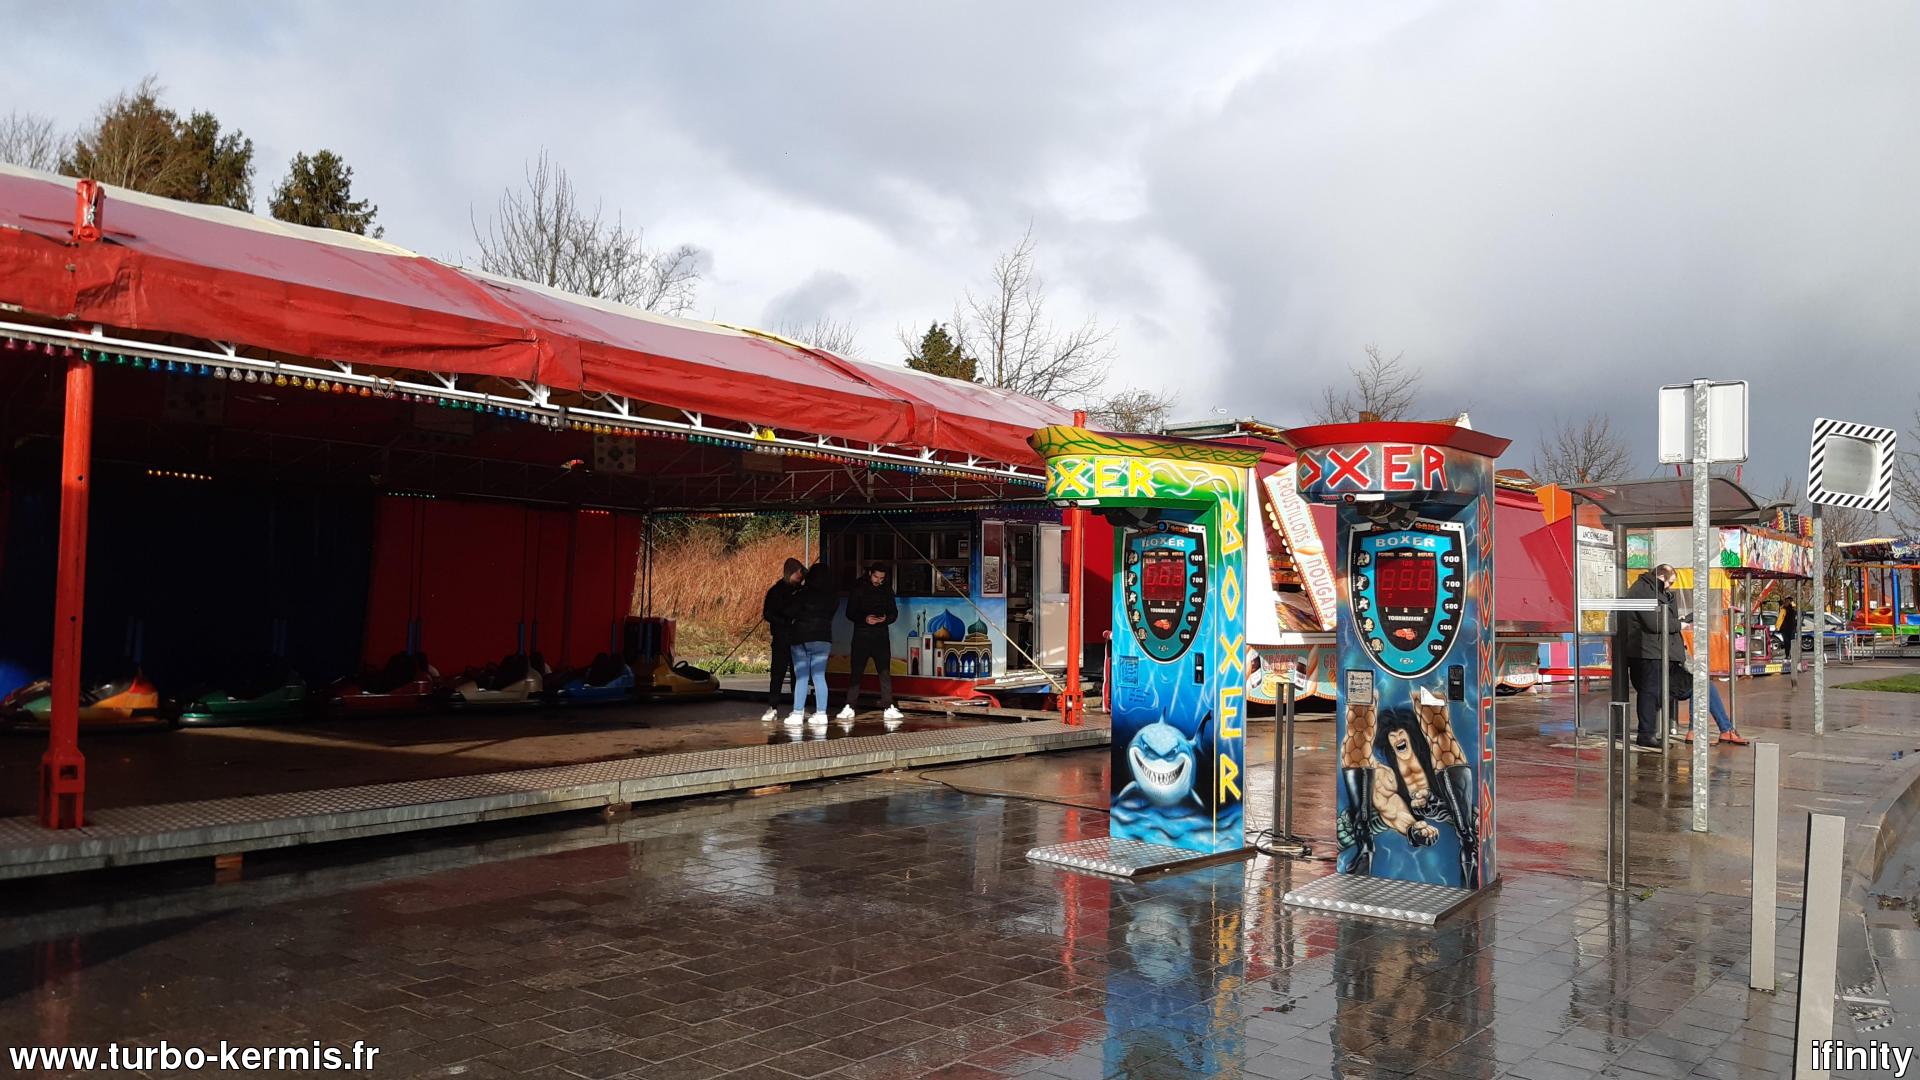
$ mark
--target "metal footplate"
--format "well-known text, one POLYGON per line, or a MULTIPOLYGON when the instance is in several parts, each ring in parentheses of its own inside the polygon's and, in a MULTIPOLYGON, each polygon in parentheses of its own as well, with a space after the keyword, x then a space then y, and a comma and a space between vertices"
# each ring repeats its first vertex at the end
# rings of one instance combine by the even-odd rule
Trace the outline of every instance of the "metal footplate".
POLYGON ((1213 853, 1203 853, 1135 840, 1096 837, 1062 844, 1029 849, 1027 856, 1030 860, 1058 865, 1074 870, 1114 877, 1130 878, 1168 870, 1183 869, 1250 857, 1253 853, 1252 847, 1213 853))
POLYGON ((1333 874, 1315 880, 1285 894, 1284 901, 1287 905, 1317 909, 1337 914, 1356 915, 1427 925, 1433 925, 1475 897, 1476 890, 1353 874, 1333 874))

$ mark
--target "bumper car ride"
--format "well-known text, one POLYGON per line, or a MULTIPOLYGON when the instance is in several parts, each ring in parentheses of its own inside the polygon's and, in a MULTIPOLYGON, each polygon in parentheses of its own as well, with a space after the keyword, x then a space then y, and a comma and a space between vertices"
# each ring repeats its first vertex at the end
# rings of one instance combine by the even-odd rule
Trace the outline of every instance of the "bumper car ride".
POLYGON ((309 686, 299 673, 282 667, 271 676, 228 683, 228 687, 202 693, 184 707, 179 716, 180 724, 190 726, 212 726, 269 722, 296 719, 308 714, 309 686))
POLYGON ((599 654, 586 669, 566 677, 556 677, 562 683, 554 693, 555 698, 562 703, 585 704, 624 701, 632 696, 635 685, 634 673, 627 664, 608 654, 599 654))
POLYGON ((675 698, 718 694, 720 689, 719 680, 710 673, 685 662, 670 663, 666 658, 659 658, 652 670, 647 685, 641 689, 644 695, 661 698, 675 698))
POLYGON ((447 697, 448 705, 457 709, 509 708, 541 704, 546 674, 544 663, 538 653, 531 655, 513 655, 479 672, 467 675, 454 684, 447 697))
POLYGON ((443 685, 425 655, 396 653, 380 671, 369 671, 356 678, 337 681, 329 692, 329 704, 350 713, 380 714, 414 711, 430 707, 443 690, 443 685))
MULTIPOLYGON (((138 673, 84 687, 80 694, 79 723, 82 729, 96 731, 156 729, 172 726, 162 713, 159 690, 142 674, 138 673)), ((0 702, 0 724, 19 730, 46 730, 52 709, 50 680, 41 679, 20 688, 0 702)))

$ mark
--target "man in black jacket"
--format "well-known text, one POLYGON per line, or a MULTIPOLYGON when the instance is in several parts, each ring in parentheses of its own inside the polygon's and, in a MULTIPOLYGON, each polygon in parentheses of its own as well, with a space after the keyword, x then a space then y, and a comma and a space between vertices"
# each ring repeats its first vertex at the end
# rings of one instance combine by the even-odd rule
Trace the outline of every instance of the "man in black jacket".
POLYGON ((1685 681, 1682 690, 1692 687, 1686 667, 1688 651, 1672 586, 1676 572, 1671 565, 1661 564, 1641 576, 1627 592, 1627 598, 1656 600, 1656 610, 1623 612, 1625 657, 1630 665, 1630 678, 1636 693, 1637 733, 1634 746, 1643 750, 1658 750, 1662 744, 1659 737, 1662 713, 1671 711, 1674 701, 1662 702, 1663 633, 1665 662, 1674 666, 1668 672, 1669 678, 1685 681))
POLYGON ((865 575, 853 588, 847 600, 846 616, 853 623, 850 678, 847 702, 839 714, 840 720, 852 720, 855 715, 855 706, 860 697, 861 681, 870 660, 878 671, 880 702, 885 720, 898 721, 903 716, 895 707, 891 687, 891 625, 898 619, 898 606, 887 581, 887 567, 877 563, 869 566, 865 575))
POLYGON ((788 558, 783 565, 782 576, 768 590, 764 596, 762 614, 769 627, 771 636, 770 679, 766 711, 762 720, 769 723, 779 718, 777 706, 783 695, 783 685, 793 673, 791 650, 792 641, 790 613, 792 597, 799 589, 805 573, 805 566, 798 559, 788 558))

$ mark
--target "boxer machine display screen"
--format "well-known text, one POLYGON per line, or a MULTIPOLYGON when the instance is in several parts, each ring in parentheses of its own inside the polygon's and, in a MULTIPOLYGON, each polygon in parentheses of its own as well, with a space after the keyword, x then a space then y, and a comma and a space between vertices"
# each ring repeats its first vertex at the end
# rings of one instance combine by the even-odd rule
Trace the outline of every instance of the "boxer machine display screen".
POLYGON ((1378 564, 1376 594, 1382 607, 1410 612, 1423 610, 1430 613, 1435 604, 1437 576, 1435 556, 1423 553, 1399 552, 1382 555, 1378 564))
POLYGON ((1149 657, 1166 663, 1177 658, 1187 650, 1197 634, 1206 601, 1207 579, 1205 529, 1188 523, 1162 522, 1151 528, 1131 532, 1126 541, 1124 581, 1128 627, 1149 657))
POLYGON ((1457 522, 1431 522, 1422 528, 1384 531, 1362 528, 1351 543, 1350 591, 1354 618, 1369 650, 1389 673, 1410 679, 1438 666, 1456 637, 1463 592, 1461 569, 1465 537, 1457 522))

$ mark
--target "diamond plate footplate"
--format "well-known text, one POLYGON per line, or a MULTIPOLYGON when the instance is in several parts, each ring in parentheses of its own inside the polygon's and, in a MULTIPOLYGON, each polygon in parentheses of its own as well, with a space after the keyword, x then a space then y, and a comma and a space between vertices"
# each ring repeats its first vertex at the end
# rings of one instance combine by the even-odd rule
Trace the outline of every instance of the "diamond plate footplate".
POLYGON ((1098 837, 1030 849, 1026 855, 1030 860, 1055 864, 1080 871, 1116 877, 1133 877, 1176 868, 1189 868, 1252 855, 1252 848, 1208 854, 1134 840, 1098 837))
POLYGON ((1284 902, 1289 905, 1316 909, 1340 914, 1359 915, 1432 926, 1477 895, 1475 890, 1352 874, 1333 874, 1315 880, 1285 894, 1284 902))

